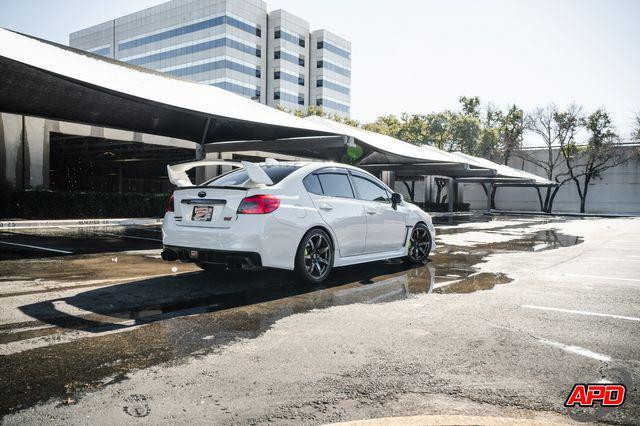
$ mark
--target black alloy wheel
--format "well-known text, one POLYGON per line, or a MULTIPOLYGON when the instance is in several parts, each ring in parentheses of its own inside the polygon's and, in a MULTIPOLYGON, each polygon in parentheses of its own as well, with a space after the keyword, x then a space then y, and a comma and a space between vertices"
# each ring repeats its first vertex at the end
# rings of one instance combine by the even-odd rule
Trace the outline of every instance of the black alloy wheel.
POLYGON ((410 262, 417 263, 425 262, 431 250, 431 235, 426 225, 419 223, 413 228, 409 244, 408 256, 407 257, 410 262))
POLYGON ((307 282, 313 284, 318 284, 326 280, 333 268, 334 254, 333 244, 328 234, 321 229, 313 229, 304 236, 301 242, 296 256, 295 269, 299 276, 307 282))

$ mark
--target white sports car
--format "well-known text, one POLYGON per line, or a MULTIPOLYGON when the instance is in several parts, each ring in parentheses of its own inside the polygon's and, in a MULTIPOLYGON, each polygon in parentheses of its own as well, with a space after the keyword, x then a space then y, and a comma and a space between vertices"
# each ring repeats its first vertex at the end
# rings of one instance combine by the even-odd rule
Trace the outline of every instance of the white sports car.
POLYGON ((162 226, 163 246, 162 259, 169 261, 193 262, 207 271, 218 267, 243 268, 277 268, 296 271, 301 278, 311 283, 323 282, 335 267, 394 258, 405 258, 411 262, 424 262, 434 247, 435 231, 429 215, 391 190, 373 175, 356 167, 338 163, 296 162, 237 163, 205 160, 168 166, 170 180, 178 187, 172 195, 162 226), (207 165, 230 165, 238 168, 197 186, 192 184, 186 172, 192 168, 207 165))

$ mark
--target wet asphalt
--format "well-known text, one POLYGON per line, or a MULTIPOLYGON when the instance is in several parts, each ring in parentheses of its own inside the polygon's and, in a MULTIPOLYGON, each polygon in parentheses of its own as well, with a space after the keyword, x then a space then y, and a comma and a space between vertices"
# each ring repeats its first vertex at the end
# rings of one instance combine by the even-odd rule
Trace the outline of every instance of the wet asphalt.
POLYGON ((160 229, 152 226, 88 228, 51 228, 44 230, 19 230, 0 233, 0 305, 3 313, 0 318, 0 414, 8 414, 57 397, 63 404, 88 391, 102 389, 125 379, 130 371, 182 360, 213 352, 240 338, 256 338, 278 321, 291 315, 334 306, 367 303, 382 303, 411 298, 421 294, 472 294, 510 285, 512 278, 503 272, 479 272, 479 266, 495 254, 547 251, 582 244, 583 238, 550 229, 529 231, 530 227, 552 219, 504 218, 479 216, 444 219, 437 224, 439 236, 454 236, 476 231, 460 225, 471 222, 489 236, 509 236, 504 242, 499 238, 473 245, 441 244, 425 265, 409 266, 399 261, 378 262, 337 269, 327 284, 315 287, 300 284, 288 272, 276 271, 206 273, 190 264, 163 262, 159 257, 160 229), (482 223, 492 224, 484 230, 482 223))

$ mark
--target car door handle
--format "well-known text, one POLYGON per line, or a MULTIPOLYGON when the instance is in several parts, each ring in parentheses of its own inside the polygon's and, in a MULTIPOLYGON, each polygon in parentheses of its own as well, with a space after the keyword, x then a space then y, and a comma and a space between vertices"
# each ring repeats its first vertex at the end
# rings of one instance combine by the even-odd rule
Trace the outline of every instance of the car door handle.
POLYGON ((374 215, 378 212, 374 209, 368 209, 366 210, 367 214, 372 215, 374 215))
POLYGON ((326 203, 322 203, 318 205, 321 210, 329 211, 333 210, 333 207, 330 205, 326 203))

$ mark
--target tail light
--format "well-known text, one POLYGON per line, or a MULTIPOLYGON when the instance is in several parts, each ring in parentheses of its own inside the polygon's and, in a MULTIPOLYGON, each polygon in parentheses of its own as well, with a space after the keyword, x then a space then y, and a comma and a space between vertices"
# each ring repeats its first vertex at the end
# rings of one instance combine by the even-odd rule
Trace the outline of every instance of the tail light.
POLYGON ((239 205, 237 213, 240 214, 267 214, 277 210, 281 202, 276 196, 260 194, 244 198, 239 205))
POLYGON ((166 211, 169 212, 174 212, 174 196, 172 195, 169 199, 166 211))

